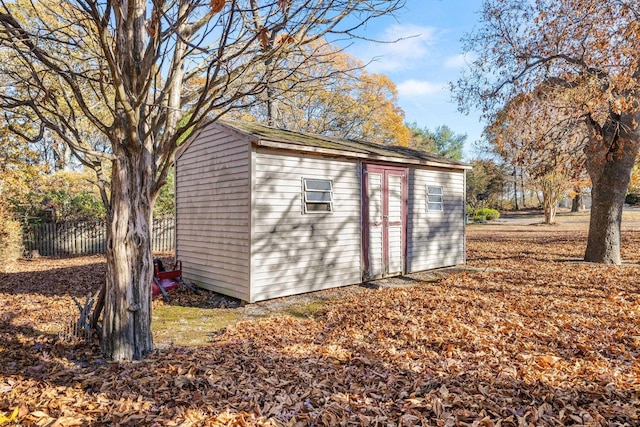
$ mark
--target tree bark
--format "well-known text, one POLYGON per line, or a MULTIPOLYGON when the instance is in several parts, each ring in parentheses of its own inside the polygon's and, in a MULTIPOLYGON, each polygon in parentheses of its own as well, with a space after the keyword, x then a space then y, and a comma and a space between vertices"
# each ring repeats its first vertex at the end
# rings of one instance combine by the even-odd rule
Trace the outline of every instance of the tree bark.
POLYGON ((520 180, 521 196, 522 200, 521 203, 521 207, 522 209, 526 209, 526 198, 524 182, 524 175, 521 168, 520 175, 520 180))
POLYGON ((102 349, 106 356, 113 360, 140 360, 153 350, 153 343, 151 329, 151 288, 153 260, 150 239, 150 227, 152 219, 152 200, 153 164, 150 151, 142 148, 142 144, 125 144, 129 148, 127 153, 115 153, 117 158, 113 165, 111 188, 112 192, 107 227, 107 242, 106 255, 107 261, 105 307, 102 328, 102 349))
POLYGON ((621 118, 616 122, 605 125, 600 131, 602 138, 593 138, 589 145, 586 166, 592 182, 592 201, 588 239, 584 260, 590 262, 613 264, 621 264, 622 260, 620 252, 621 246, 621 225, 624 202, 632 171, 638 152, 638 143, 640 139, 640 135, 636 135, 633 117, 628 117, 625 123, 620 124, 621 118))
POLYGON ((580 212, 582 207, 582 194, 576 194, 576 196, 572 199, 572 203, 571 212, 574 213, 580 212))
POLYGON ((93 313, 92 311, 91 321, 90 325, 92 329, 97 331, 99 327, 99 322, 102 311, 104 307, 105 294, 106 290, 106 283, 103 283, 98 294, 94 308, 93 313))
POLYGON ((518 201, 518 187, 517 174, 517 170, 515 167, 513 172, 514 180, 514 194, 515 210, 517 211, 519 210, 518 201))
POLYGON ((629 179, 630 169, 628 171, 617 162, 617 164, 611 164, 604 173, 600 174, 599 179, 592 175, 593 182, 592 191, 592 202, 587 247, 585 253, 585 261, 609 264, 618 264, 622 262, 620 251, 621 247, 621 226, 623 206, 629 179), (627 176, 625 184, 625 175, 627 176))
POLYGON ((266 91, 267 101, 267 122, 268 126, 274 127, 278 127, 280 126, 278 114, 277 101, 273 95, 273 91, 268 84, 266 91))
POLYGON ((555 220, 557 212, 557 205, 555 205, 551 202, 545 200, 544 205, 544 218, 545 218, 544 222, 548 225, 555 224, 555 220))

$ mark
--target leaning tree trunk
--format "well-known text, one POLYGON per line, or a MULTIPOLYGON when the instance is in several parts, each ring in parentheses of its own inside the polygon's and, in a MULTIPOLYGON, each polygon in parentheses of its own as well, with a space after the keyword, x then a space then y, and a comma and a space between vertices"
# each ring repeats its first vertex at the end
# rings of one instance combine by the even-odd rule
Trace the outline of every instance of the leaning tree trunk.
MULTIPOLYGON (((102 326, 102 349, 106 356, 113 360, 137 360, 143 358, 154 349, 151 331, 151 307, 152 253, 150 241, 150 226, 152 218, 151 188, 154 176, 150 151, 144 149, 141 144, 126 144, 130 149, 126 152, 114 152, 116 159, 113 164, 111 188, 111 202, 107 227, 107 246, 106 250, 107 264, 105 302, 102 326)), ((123 147, 115 147, 121 151, 123 147)))
POLYGON ((632 171, 638 151, 639 136, 635 134, 635 128, 630 117, 627 123, 618 123, 605 126, 602 131, 603 138, 594 139, 590 144, 587 151, 588 157, 586 166, 592 182, 592 202, 587 246, 584 261, 609 264, 620 264, 622 260, 620 251, 621 247, 621 227, 623 207, 632 171), (608 129, 615 129, 611 132, 607 132, 608 129))

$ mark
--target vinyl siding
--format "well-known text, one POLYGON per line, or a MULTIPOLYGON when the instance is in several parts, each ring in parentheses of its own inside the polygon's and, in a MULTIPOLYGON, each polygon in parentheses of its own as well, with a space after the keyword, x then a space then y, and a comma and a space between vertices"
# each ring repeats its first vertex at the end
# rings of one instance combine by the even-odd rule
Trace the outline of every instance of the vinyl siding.
POLYGON ((464 262, 465 239, 464 208, 464 172, 458 172, 430 169, 416 169, 410 168, 408 176, 407 272, 414 272, 429 269, 456 265, 464 262), (427 211, 427 185, 442 186, 443 192, 443 211, 427 211))
POLYGON ((250 161, 251 157, 250 142, 231 132, 226 132, 216 125, 212 125, 202 131, 180 155, 176 162, 176 257, 183 261, 183 274, 185 278, 201 287, 244 300, 249 301, 250 183, 250 161))
POLYGON ((323 158, 297 157, 290 154, 282 154, 272 151, 261 150, 254 153, 254 166, 252 212, 251 275, 252 285, 250 302, 357 283, 361 282, 360 185, 359 167, 357 161, 342 161, 323 158), (303 213, 303 178, 326 179, 333 181, 333 213, 303 213))

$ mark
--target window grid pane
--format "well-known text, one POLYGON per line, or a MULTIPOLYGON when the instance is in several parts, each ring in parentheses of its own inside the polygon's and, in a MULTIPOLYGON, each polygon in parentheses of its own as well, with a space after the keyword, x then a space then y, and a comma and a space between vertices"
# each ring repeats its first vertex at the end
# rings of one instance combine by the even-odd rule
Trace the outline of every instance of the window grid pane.
POLYGON ((440 186, 427 186, 427 207, 428 211, 443 211, 443 188, 440 186))
POLYGON ((438 186, 428 186, 428 194, 431 195, 441 195, 443 194, 442 189, 442 187, 438 186))
POLYGON ((332 184, 330 180, 305 179, 305 190, 310 191, 332 191, 332 184))
POLYGON ((304 213, 316 213, 333 212, 333 201, 332 180, 312 179, 303 178, 304 213))
POLYGON ((307 202, 331 202, 332 200, 331 193, 329 192, 316 192, 309 191, 305 192, 307 202))
POLYGON ((332 211, 330 203, 307 203, 306 208, 307 212, 330 212, 332 211))

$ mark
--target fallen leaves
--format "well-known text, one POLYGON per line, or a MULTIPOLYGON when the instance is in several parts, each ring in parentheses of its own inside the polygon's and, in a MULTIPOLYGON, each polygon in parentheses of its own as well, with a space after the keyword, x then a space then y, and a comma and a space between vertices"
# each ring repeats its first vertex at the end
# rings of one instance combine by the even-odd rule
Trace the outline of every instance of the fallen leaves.
MULTIPOLYGON (((508 427, 577 425, 590 426, 631 426, 640 425, 640 271, 635 263, 616 267, 579 263, 581 234, 486 235, 469 232, 468 264, 477 270, 443 276, 436 283, 414 275, 412 287, 373 289, 354 287, 320 307, 312 317, 268 316, 234 324, 212 336, 210 345, 195 347, 168 347, 139 363, 108 363, 88 344, 59 342, 56 334, 77 314, 70 295, 81 296, 97 287, 96 278, 104 273, 100 258, 34 261, 0 277, 0 335, 0 423, 30 425, 159 425, 266 426, 351 425, 508 427)), ((625 233, 626 258, 636 263, 640 260, 640 233, 625 233)))
POLYGON ((19 407, 16 407, 12 413, 8 415, 3 414, 5 413, 0 412, 0 425, 6 424, 14 421, 17 419, 19 411, 19 407))

